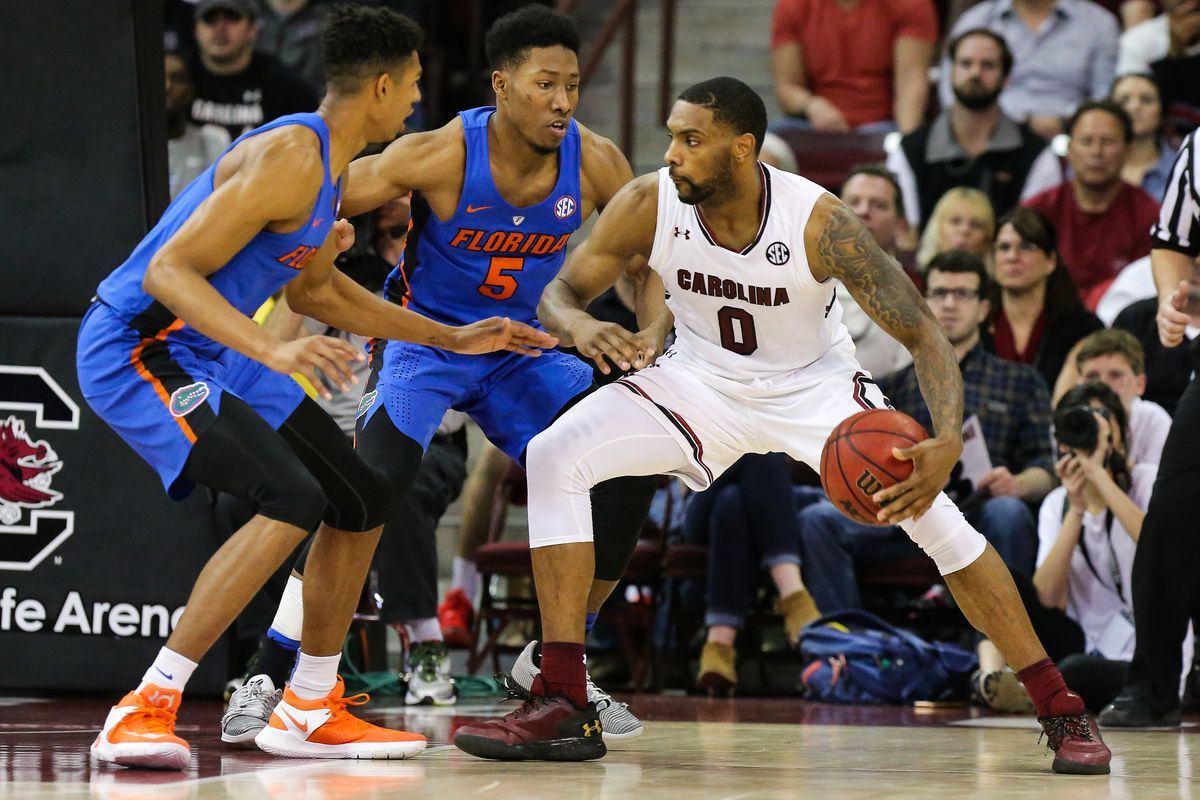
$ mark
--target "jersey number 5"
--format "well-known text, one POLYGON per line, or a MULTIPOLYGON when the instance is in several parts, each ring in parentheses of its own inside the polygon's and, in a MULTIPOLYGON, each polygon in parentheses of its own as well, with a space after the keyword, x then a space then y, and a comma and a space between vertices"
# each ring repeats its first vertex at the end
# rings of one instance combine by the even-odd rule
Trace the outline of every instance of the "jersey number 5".
POLYGON ((514 257, 496 256, 491 258, 487 275, 484 282, 478 287, 478 292, 485 297, 499 301, 506 300, 513 296, 519 285, 517 279, 508 273, 523 271, 524 258, 514 257))
POLYGON ((748 356, 757 350, 758 345, 753 315, 743 309, 726 305, 720 309, 717 314, 722 347, 737 354, 748 356), (735 321, 740 331, 735 333, 735 321))

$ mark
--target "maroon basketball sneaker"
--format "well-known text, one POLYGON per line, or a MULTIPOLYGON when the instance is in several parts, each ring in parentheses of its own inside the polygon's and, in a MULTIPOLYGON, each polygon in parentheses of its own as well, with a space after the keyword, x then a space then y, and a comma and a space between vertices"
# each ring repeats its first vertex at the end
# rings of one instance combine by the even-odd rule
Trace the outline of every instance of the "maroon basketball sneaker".
POLYGON ((1103 741, 1097 724, 1088 714, 1070 716, 1038 717, 1049 748, 1055 752, 1052 768, 1055 772, 1069 774, 1109 774, 1112 754, 1103 741))
POLYGON ((524 701, 522 706, 502 718, 487 720, 477 724, 460 727, 454 736, 454 744, 468 754, 486 759, 510 760, 585 761, 603 757, 607 752, 603 740, 601 724, 595 704, 589 703, 583 708, 576 707, 570 700, 560 697, 545 697, 531 695, 511 681, 505 681, 511 696, 524 701))

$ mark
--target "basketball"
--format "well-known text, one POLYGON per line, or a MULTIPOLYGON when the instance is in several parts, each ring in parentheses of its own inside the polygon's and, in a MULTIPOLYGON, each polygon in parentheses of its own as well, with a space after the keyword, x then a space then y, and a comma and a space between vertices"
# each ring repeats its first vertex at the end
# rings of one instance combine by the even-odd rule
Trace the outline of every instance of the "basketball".
POLYGON ((911 417, 899 411, 887 409, 871 409, 852 415, 843 421, 831 432, 823 448, 820 465, 821 483, 830 501, 845 515, 858 522, 869 525, 880 525, 876 517, 881 507, 870 498, 874 493, 909 478, 914 463, 894 458, 892 448, 905 449, 929 437, 923 427, 911 417))

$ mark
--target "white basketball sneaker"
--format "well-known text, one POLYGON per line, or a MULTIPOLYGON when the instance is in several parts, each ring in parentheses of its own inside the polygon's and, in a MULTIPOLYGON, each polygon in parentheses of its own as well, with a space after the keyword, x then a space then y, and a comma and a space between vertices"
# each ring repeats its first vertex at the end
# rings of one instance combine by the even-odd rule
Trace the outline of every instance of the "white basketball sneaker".
POLYGON ((284 690, 282 699, 275 708, 268 725, 254 739, 259 748, 274 755, 301 758, 371 759, 403 759, 416 756, 426 748, 426 738, 416 734, 379 727, 358 719, 348 711, 347 706, 364 705, 370 698, 365 693, 344 697, 344 684, 340 677, 330 694, 317 700, 304 700, 297 697, 289 686, 284 690))
POLYGON ((282 698, 282 690, 276 688, 269 676, 262 674, 251 677, 231 695, 227 710, 221 721, 221 740, 228 743, 252 743, 258 733, 266 727, 276 706, 282 698))
MULTIPOLYGON (((604 741, 609 744, 636 738, 644 732, 644 723, 629 710, 628 704, 616 701, 606 692, 598 687, 592 680, 589 673, 587 680, 587 700, 595 705, 602 724, 604 741)), ((536 640, 530 642, 518 656, 512 668, 511 675, 512 679, 527 692, 531 691, 534 678, 540 673, 540 669, 534 662, 534 655, 538 644, 536 640)))
POLYGON ((410 669, 406 676, 407 688, 405 699, 406 705, 426 705, 447 706, 456 704, 458 697, 457 688, 450 672, 450 656, 446 645, 440 641, 414 643, 409 655, 410 669))

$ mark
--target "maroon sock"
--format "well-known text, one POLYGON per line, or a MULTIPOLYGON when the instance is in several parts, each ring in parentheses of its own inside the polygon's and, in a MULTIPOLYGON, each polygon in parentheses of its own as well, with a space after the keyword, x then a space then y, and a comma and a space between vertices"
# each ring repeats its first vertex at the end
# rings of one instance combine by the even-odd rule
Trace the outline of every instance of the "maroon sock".
POLYGON ((1086 709, 1080 697, 1068 689, 1059 671, 1051 659, 1046 658, 1027 667, 1017 673, 1018 678, 1024 686, 1035 705, 1038 717, 1073 716, 1085 713, 1086 709))
POLYGON ((584 645, 580 643, 546 642, 541 645, 541 672, 535 679, 532 689, 532 694, 547 696, 563 696, 580 708, 587 706, 586 677, 586 668, 584 662, 584 645))

